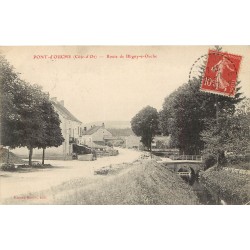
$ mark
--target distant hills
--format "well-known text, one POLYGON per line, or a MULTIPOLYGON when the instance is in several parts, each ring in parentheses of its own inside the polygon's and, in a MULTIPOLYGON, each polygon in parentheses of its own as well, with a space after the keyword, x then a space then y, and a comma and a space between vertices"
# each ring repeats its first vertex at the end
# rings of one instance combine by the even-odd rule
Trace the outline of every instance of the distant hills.
POLYGON ((99 126, 101 126, 103 122, 105 124, 105 128, 120 129, 131 128, 131 126, 130 121, 97 121, 93 122, 84 124, 82 125, 88 128, 88 129, 92 126, 94 125, 99 126))
POLYGON ((131 135, 135 135, 134 134, 131 128, 107 128, 108 131, 115 137, 126 137, 131 135))

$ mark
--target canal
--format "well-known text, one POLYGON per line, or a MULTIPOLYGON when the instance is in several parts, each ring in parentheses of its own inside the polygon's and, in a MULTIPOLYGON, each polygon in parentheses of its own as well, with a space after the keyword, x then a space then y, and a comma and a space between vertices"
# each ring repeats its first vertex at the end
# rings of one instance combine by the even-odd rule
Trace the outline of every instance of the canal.
POLYGON ((193 175, 190 177, 180 177, 183 178, 192 188, 192 189, 196 194, 198 198, 200 203, 203 205, 231 205, 238 204, 237 200, 236 200, 231 197, 224 197, 220 190, 213 188, 212 188, 205 183, 198 175, 193 175))
POLYGON ((189 184, 197 196, 201 205, 240 205, 239 201, 234 197, 227 197, 222 193, 220 189, 213 187, 204 181, 204 179, 200 178, 200 174, 199 174, 202 169, 200 170, 196 168, 196 172, 195 170, 194 172, 195 166, 202 164, 198 162, 179 161, 175 160, 175 161, 170 160, 170 159, 166 161, 166 155, 159 155, 160 156, 163 164, 169 169, 176 173, 177 174, 189 184), (187 175, 184 175, 186 171, 187 175))

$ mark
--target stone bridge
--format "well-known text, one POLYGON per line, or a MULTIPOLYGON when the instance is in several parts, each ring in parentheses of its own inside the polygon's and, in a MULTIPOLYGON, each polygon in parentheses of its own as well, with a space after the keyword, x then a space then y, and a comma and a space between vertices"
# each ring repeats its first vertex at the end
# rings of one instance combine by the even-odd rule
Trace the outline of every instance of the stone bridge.
POLYGON ((200 170, 204 170, 203 166, 202 161, 188 160, 175 160, 171 161, 160 161, 158 162, 164 165, 170 169, 174 170, 176 172, 180 172, 191 171, 192 174, 197 174, 200 170))

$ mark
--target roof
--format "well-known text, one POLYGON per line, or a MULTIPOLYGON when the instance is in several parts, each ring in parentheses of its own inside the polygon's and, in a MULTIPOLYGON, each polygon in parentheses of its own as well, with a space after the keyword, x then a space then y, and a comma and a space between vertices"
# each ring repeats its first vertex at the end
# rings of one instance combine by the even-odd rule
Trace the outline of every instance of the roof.
POLYGON ((98 131, 100 128, 104 128, 101 126, 94 126, 88 130, 85 132, 84 131, 84 135, 91 135, 98 131))
POLYGON ((56 102, 52 102, 53 105, 60 114, 62 114, 62 116, 69 120, 74 121, 81 123, 83 123, 77 119, 74 115, 63 106, 60 104, 56 102))

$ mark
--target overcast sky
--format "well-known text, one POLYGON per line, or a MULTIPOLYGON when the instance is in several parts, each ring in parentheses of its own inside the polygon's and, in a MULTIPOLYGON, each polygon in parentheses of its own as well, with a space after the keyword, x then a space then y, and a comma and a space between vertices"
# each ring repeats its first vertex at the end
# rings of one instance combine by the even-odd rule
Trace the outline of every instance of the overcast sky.
MULTIPOLYGON (((21 78, 29 82, 43 86, 43 90, 49 92, 51 97, 56 97, 60 100, 64 100, 67 108, 80 120, 84 123, 95 121, 119 120, 123 121, 130 120, 139 110, 148 105, 150 105, 160 110, 165 97, 188 80, 189 73, 192 65, 199 57, 207 54, 209 48, 214 46, 170 46, 148 47, 149 46, 137 47, 126 46, 104 47, 63 47, 0 47, 0 51, 15 68, 21 74, 21 78), (71 57, 70 59, 53 59, 48 58, 51 55, 67 55, 71 57), (126 58, 126 54, 133 56, 147 55, 155 57, 134 59, 126 58), (74 56, 88 56, 96 56, 96 59, 90 58, 74 59, 74 56), (107 58, 107 55, 120 57, 122 54, 125 58, 107 58), (36 59, 43 55, 47 55, 46 59, 36 59)), ((242 90, 246 96, 250 96, 250 46, 223 46, 223 51, 243 56, 238 79, 242 81, 242 90)), ((194 67, 192 74, 196 75, 194 67)))

